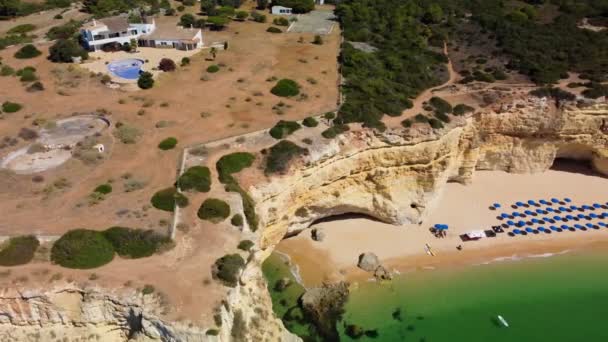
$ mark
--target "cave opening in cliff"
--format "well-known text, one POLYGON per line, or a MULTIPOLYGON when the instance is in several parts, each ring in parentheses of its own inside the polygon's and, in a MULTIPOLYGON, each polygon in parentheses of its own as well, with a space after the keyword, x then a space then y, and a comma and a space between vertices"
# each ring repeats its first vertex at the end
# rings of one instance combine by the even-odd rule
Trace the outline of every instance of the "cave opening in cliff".
POLYGON ((572 173, 576 173, 590 176, 594 176, 605 177, 600 173, 594 169, 590 160, 582 159, 560 158, 556 158, 553 163, 550 169, 556 171, 572 173))
MULTIPOLYGON (((320 224, 338 221, 344 221, 356 219, 363 219, 372 221, 377 222, 385 222, 369 214, 358 213, 354 212, 348 212, 344 213, 326 216, 313 221, 309 226, 311 229, 320 224)), ((303 232, 301 231, 296 231, 291 233, 287 233, 282 239, 288 239, 296 236, 303 232)))

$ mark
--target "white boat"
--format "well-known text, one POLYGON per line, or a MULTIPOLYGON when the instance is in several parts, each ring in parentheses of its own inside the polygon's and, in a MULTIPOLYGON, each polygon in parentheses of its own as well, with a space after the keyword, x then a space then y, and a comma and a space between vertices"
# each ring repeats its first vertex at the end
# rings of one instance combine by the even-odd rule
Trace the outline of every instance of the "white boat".
POLYGON ((507 321, 500 315, 497 316, 497 317, 500 323, 505 327, 509 327, 509 325, 507 321))

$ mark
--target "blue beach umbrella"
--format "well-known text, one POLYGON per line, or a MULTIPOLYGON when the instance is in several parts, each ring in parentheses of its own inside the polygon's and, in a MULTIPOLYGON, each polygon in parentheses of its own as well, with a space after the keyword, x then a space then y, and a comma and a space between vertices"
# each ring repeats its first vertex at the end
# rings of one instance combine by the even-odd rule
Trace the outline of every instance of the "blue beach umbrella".
POLYGON ((543 204, 544 205, 549 204, 549 202, 545 201, 547 200, 542 199, 538 201, 540 202, 539 203, 543 204))
POLYGON ((549 212, 554 212, 554 209, 549 207, 550 208, 546 208, 546 211, 549 212))
POLYGON ((514 229, 513 232, 515 234, 520 234, 523 232, 519 229, 514 229))
POLYGON ((588 222, 585 226, 589 228, 593 228, 595 226, 593 224, 589 223, 588 222))
POLYGON ((585 227, 579 224, 575 224, 574 227, 577 229, 581 229, 585 227))
POLYGON ((584 205, 581 207, 585 210, 591 210, 595 208, 591 208, 593 207, 587 205, 584 205))
POLYGON ((532 218, 531 221, 533 223, 538 223, 541 221, 535 218, 532 218))
POLYGON ((553 203, 559 203, 560 202, 559 199, 555 198, 552 198, 551 201, 553 203))
POLYGON ((516 225, 514 221, 510 220, 506 222, 509 226, 514 226, 516 225))
POLYGON ((561 228, 565 230, 568 230, 570 227, 566 225, 561 225, 560 229, 561 228))
POLYGON ((555 226, 550 226, 550 229, 557 232, 559 231, 559 228, 555 226))
POLYGON ((572 210, 578 210, 578 207, 574 205, 571 205, 569 208, 572 210))
POLYGON ((503 213, 499 216, 502 217, 504 219, 508 218, 511 216, 506 213, 503 213))
POLYGON ((535 213, 529 210, 527 210, 523 212, 527 215, 531 215, 535 214, 535 213))
POLYGON ((517 206, 524 206, 525 204, 523 202, 519 201, 514 204, 517 206))
POLYGON ((526 224, 525 221, 520 220, 520 221, 517 222, 517 226, 522 227, 526 224))
POLYGON ((540 209, 536 209, 536 213, 541 214, 545 214, 546 212, 544 210, 540 209))
POLYGON ((499 203, 495 203, 492 205, 496 208, 501 208, 501 205, 499 203))
POLYGON ((597 209, 601 208, 601 204, 597 203, 595 203, 594 202, 593 207, 597 209))
POLYGON ((538 227, 538 229, 537 227, 538 231, 544 232, 546 229, 543 227, 538 227))
POLYGON ((560 211, 568 211, 568 208, 561 206, 558 208, 560 211))
POLYGON ((569 220, 574 220, 575 217, 571 215, 566 215, 565 218, 569 220))
POLYGON ((586 216, 583 214, 579 214, 576 216, 580 219, 584 219, 586 216))
POLYGON ((557 216, 553 216, 553 219, 556 220, 561 220, 562 219, 561 216, 555 215, 557 216))
POLYGON ((531 228, 530 229, 529 227, 524 230, 529 233, 533 233, 535 230, 531 228))
POLYGON ((532 200, 528 200, 527 203, 530 205, 536 205, 536 202, 532 200))
POLYGON ((517 212, 513 212, 512 215, 512 216, 517 217, 521 216, 521 213, 517 212))
POLYGON ((594 218, 598 218, 599 216, 598 215, 594 213, 590 213, 589 216, 589 217, 594 218))
POLYGON ((569 198, 564 198, 564 201, 567 203, 569 203, 573 201, 569 198))
POLYGON ((603 222, 599 222, 598 225, 604 227, 608 227, 608 225, 607 224, 603 222))

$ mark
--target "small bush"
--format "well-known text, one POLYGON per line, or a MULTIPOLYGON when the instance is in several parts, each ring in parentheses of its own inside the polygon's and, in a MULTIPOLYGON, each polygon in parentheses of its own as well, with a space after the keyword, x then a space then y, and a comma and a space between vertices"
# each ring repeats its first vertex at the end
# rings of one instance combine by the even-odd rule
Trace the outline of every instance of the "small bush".
POLYGON ((2 111, 6 113, 13 113, 18 111, 22 109, 22 105, 21 104, 8 101, 7 101, 2 104, 2 111))
POLYGON ((440 129, 444 127, 443 123, 439 120, 435 118, 430 118, 429 121, 430 126, 434 129, 440 129))
POLYGON ((406 128, 410 128, 412 125, 413 124, 411 120, 410 119, 406 119, 401 122, 401 125, 406 128))
POLYGON ((271 93, 277 96, 284 97, 290 97, 298 95, 300 92, 300 85, 296 82, 292 80, 288 79, 282 79, 277 82, 277 84, 271 89, 271 93))
POLYGON ((324 43, 323 38, 319 35, 315 35, 313 42, 313 44, 320 45, 322 45, 324 43))
POLYGON ((254 11, 250 13, 254 21, 260 23, 265 23, 267 20, 267 16, 256 11, 254 11))
POLYGON ((138 128, 125 124, 121 124, 120 126, 117 125, 116 129, 113 131, 113 135, 123 143, 126 144, 132 144, 136 143, 138 138, 141 136, 142 132, 138 128))
POLYGON ((453 114, 459 116, 469 113, 474 111, 474 108, 465 104, 457 104, 453 109, 453 114))
POLYGON ((426 116, 420 113, 415 116, 414 120, 419 123, 427 123, 429 122, 429 118, 426 116))
POLYGON ((346 125, 335 125, 323 131, 321 134, 324 138, 328 139, 332 139, 341 134, 349 130, 349 127, 346 125))
POLYGON ((103 232, 104 237, 111 243, 114 249, 121 257, 138 258, 147 257, 157 252, 162 245, 170 242, 169 238, 161 235, 151 230, 144 230, 121 227, 112 227, 103 232))
POLYGON ((287 26, 289 25, 289 21, 287 18, 283 17, 278 17, 273 19, 273 24, 279 26, 287 26))
POLYGON ((175 187, 171 187, 159 191, 154 194, 151 199, 151 204, 156 208, 164 211, 173 212, 175 205, 181 208, 186 207, 189 203, 188 198, 183 195, 177 191, 175 187))
POLYGON ((158 68, 160 70, 164 72, 170 72, 175 71, 176 67, 176 66, 175 62, 171 59, 167 58, 162 58, 159 63, 158 68))
POLYGON ((20 59, 28 59, 40 56, 42 52, 38 50, 35 46, 31 44, 27 44, 18 50, 14 55, 15 58, 20 59))
POLYGON ((39 137, 38 133, 34 130, 26 127, 22 128, 21 128, 18 134, 19 137, 24 140, 33 140, 39 137))
POLYGON ((153 76, 150 72, 142 72, 139 77, 137 83, 140 89, 149 89, 153 87, 155 82, 153 76))
POLYGON ((243 216, 240 214, 235 214, 231 219, 231 224, 236 227, 242 227, 244 222, 243 221, 243 216))
POLYGON ((318 125, 318 121, 313 117, 308 117, 303 120, 302 124, 307 127, 315 127, 318 125))
POLYGON ((201 219, 210 221, 214 223, 218 223, 224 220, 229 217, 230 213, 230 206, 225 202, 219 199, 209 198, 204 201, 197 212, 197 216, 201 219))
POLYGON ((249 251, 254 245, 254 243, 250 240, 244 240, 240 241, 237 247, 237 248, 242 250, 245 251, 249 251))
POLYGON ((0 266, 13 266, 27 264, 32 260, 36 251, 39 246, 39 241, 35 236, 29 235, 31 236, 20 236, 11 238, 0 246, 0 266))
POLYGON ((7 31, 7 34, 24 34, 32 31, 36 29, 36 26, 32 24, 22 24, 14 27, 13 27, 7 31))
POLYGON ((169 137, 163 140, 158 144, 158 148, 162 150, 169 150, 174 149, 178 142, 176 138, 172 137, 169 137))
POLYGON ((275 126, 270 129, 269 134, 274 138, 279 140, 284 138, 288 136, 301 128, 300 124, 294 121, 288 121, 280 120, 275 126))
POLYGON ((249 13, 245 11, 237 11, 235 15, 236 19, 240 21, 243 21, 249 17, 249 13))
POLYGON ((235 287, 238 282, 238 278, 242 270, 245 266, 245 262, 243 258, 238 254, 230 254, 222 257, 216 260, 213 271, 213 276, 217 279, 221 280, 226 286, 235 287))
POLYGON ((335 119, 336 115, 334 112, 328 112, 324 114, 324 118, 327 120, 331 120, 335 119))
POLYGON ((246 168, 250 167, 255 159, 255 157, 253 154, 245 152, 237 152, 222 156, 217 162, 216 167, 220 182, 225 184, 229 183, 234 182, 234 178, 232 176, 233 173, 237 173, 246 168))
POLYGON ((182 67, 185 66, 189 65, 191 61, 189 57, 183 57, 181 60, 181 65, 182 67))
POLYGON ((112 192, 112 186, 109 184, 101 184, 94 189, 94 192, 102 194, 108 194, 112 192))
POLYGON ((20 81, 23 82, 32 82, 37 80, 38 78, 35 73, 35 71, 29 68, 25 68, 23 69, 22 69, 17 72, 17 76, 20 76, 20 81))
POLYGON ((26 88, 26 91, 31 92, 43 91, 44 89, 44 87, 42 83, 38 81, 37 81, 33 83, 26 88))
POLYGON ((287 140, 283 140, 272 146, 267 157, 265 171, 266 174, 278 173, 282 173, 286 171, 291 160, 296 157, 307 152, 306 149, 299 146, 292 142, 287 140))
POLYGON ((276 27, 272 26, 270 27, 268 27, 266 31, 270 33, 276 34, 278 33, 282 33, 282 30, 276 27))
POLYGON ((11 67, 7 65, 2 65, 0 69, 0 76, 10 76, 14 74, 15 72, 15 70, 11 67))
POLYGON ((114 249, 112 245, 104 236, 101 232, 83 229, 77 229, 68 232, 53 244, 51 251, 51 260, 55 263, 67 268, 88 269, 98 267, 108 263, 114 258, 114 249))
POLYGON ((211 66, 207 67, 206 71, 209 73, 215 73, 219 71, 220 69, 221 68, 217 65, 209 65, 211 66))
POLYGON ((436 112, 434 114, 436 118, 445 123, 449 123, 451 121, 449 117, 446 113, 438 111, 434 111, 436 112))
POLYGON ((178 178, 177 182, 177 186, 180 190, 185 191, 193 189, 199 192, 206 192, 210 191, 211 181, 210 171, 208 167, 198 166, 194 166, 189 168, 178 178))
POLYGON ((429 102, 436 110, 437 111, 443 113, 451 113, 453 109, 450 103, 443 99, 438 97, 432 97, 429 102))

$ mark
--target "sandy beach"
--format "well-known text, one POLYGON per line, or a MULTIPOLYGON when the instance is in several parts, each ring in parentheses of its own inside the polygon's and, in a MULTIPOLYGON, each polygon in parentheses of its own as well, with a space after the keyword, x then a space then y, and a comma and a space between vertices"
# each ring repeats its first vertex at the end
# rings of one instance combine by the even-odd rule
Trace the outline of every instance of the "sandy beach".
MULTIPOLYGON (((352 281, 370 278, 370 274, 359 270, 356 266, 359 255, 364 252, 374 252, 389 270, 403 273, 417 269, 433 268, 459 264, 472 264, 530 256, 544 256, 553 253, 572 252, 583 249, 608 247, 608 229, 593 230, 544 234, 511 237, 506 234, 510 229, 494 238, 486 238, 476 241, 462 242, 460 235, 473 230, 488 229, 502 223, 496 216, 504 212, 522 211, 526 208, 514 210, 510 206, 518 201, 571 197, 573 205, 600 203, 604 204, 607 200, 608 181, 604 178, 593 175, 582 168, 572 169, 572 165, 566 164, 543 173, 521 175, 495 171, 481 171, 476 173, 471 185, 448 183, 438 204, 421 225, 413 224, 395 226, 364 217, 348 216, 315 224, 312 228, 322 228, 326 236, 322 242, 312 241, 310 230, 283 241, 277 247, 278 252, 288 255, 297 266, 305 286, 314 286, 328 280, 346 279, 352 281), (449 229, 446 238, 436 238, 428 229, 437 223, 449 224, 449 229), (424 244, 429 244, 435 256, 427 255, 424 244), (488 209, 494 203, 502 204, 502 208, 498 210, 488 209), (461 252, 456 249, 457 245, 463 245, 461 252)), ((591 222, 608 221, 604 220, 557 222, 557 226, 591 222)), ((600 208, 599 213, 606 211, 600 208)), ((548 228, 551 224, 543 225, 548 228)))

